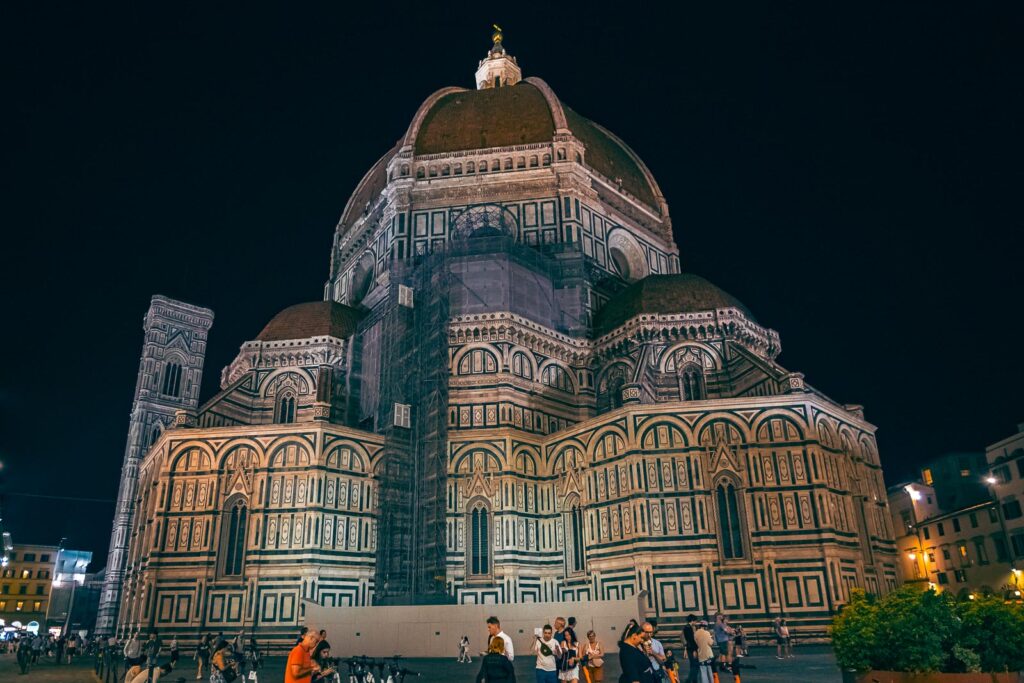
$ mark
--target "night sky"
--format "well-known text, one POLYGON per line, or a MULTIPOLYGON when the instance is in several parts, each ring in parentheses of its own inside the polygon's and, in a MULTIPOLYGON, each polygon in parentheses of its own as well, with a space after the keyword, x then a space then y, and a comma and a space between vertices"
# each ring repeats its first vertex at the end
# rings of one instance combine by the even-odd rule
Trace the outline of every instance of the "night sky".
POLYGON ((190 9, 179 3, 142 3, 102 12, 92 3, 8 6, 2 23, 4 102, 2 297, 4 316, 0 378, 0 458, 4 466, 2 520, 17 542, 67 543, 96 553, 93 569, 104 565, 149 297, 156 292, 214 308, 202 398, 216 391, 220 371, 275 312, 291 304, 321 298, 335 222, 362 175, 404 132, 421 101, 443 85, 472 86, 476 64, 489 47, 491 22, 500 23, 525 75, 541 76, 575 110, 609 128, 633 147, 653 171, 669 203, 684 270, 701 274, 739 298, 783 339, 781 362, 837 401, 862 404, 877 433, 888 483, 909 477, 925 459, 953 450, 982 450, 1024 422, 1024 365, 1020 361, 1022 129, 1024 118, 1024 20, 1020 3, 864 4, 705 3, 669 15, 635 2, 552 4, 534 13, 521 3, 499 3, 504 15, 423 1, 406 9, 393 2, 362 10, 331 2, 332 9, 190 9))

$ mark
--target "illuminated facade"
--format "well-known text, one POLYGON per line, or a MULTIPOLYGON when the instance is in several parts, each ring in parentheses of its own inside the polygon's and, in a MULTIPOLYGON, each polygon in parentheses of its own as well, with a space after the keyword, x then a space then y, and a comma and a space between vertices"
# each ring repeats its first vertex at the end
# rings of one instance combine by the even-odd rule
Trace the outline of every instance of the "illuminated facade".
MULTIPOLYGON (((402 139, 372 167, 353 193, 337 227, 323 300, 289 307, 272 319, 221 374, 221 392, 197 408, 182 407, 137 460, 137 486, 122 487, 127 514, 123 595, 108 604, 124 631, 151 626, 184 633, 245 628, 285 643, 303 618, 303 600, 332 606, 456 601, 463 603, 612 599, 643 593, 669 629, 690 613, 729 612, 746 624, 766 623, 779 612, 808 627, 822 626, 855 585, 882 593, 897 584, 897 558, 874 434, 859 406, 838 404, 777 363, 781 340, 739 301, 700 277, 682 273, 667 203, 645 164, 615 135, 565 106, 542 80, 526 77, 497 37, 476 73, 477 89, 444 88, 424 101, 402 139)), ((155 340, 145 352, 158 359, 170 341, 155 340)), ((153 383, 165 372, 158 360, 145 370, 153 383)), ((202 369, 201 356, 182 366, 202 369)))

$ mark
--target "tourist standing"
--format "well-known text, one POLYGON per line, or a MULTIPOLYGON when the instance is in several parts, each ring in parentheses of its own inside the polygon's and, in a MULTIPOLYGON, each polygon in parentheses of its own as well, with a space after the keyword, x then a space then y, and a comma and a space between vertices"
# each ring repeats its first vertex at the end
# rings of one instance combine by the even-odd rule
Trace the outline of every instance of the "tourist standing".
POLYGON ((731 642, 732 630, 725 615, 718 613, 716 615, 714 629, 714 639, 719 652, 719 659, 720 663, 727 666, 731 660, 731 653, 732 644, 731 642))
POLYGON ((30 639, 23 635, 19 640, 16 655, 20 670, 20 674, 27 674, 29 673, 32 656, 32 648, 30 639))
POLYGON ((643 633, 641 627, 633 623, 623 634, 623 639, 620 645, 619 655, 622 674, 620 678, 620 683, 655 683, 656 681, 650 658, 641 648, 643 633))
POLYGON ((536 683, 556 683, 558 679, 558 658, 561 653, 561 647, 559 643, 553 636, 553 630, 551 625, 544 625, 541 635, 536 635, 531 650, 536 656, 535 673, 536 683))
POLYGON ((319 631, 319 639, 312 652, 312 658, 316 660, 320 660, 320 654, 322 650, 329 650, 331 646, 327 639, 327 632, 324 628, 319 631))
POLYGON ((157 667, 157 660, 163 647, 162 642, 155 631, 151 631, 143 649, 146 657, 146 663, 148 680, 152 681, 154 669, 157 667))
POLYGON ((587 633, 587 642, 582 649, 582 661, 586 669, 590 683, 602 683, 604 671, 604 654, 603 649, 596 637, 595 631, 591 630, 587 633))
POLYGON ((488 644, 493 637, 501 637, 505 643, 504 654, 510 662, 514 662, 514 650, 511 638, 502 630, 499 619, 495 616, 490 616, 487 620, 487 628, 489 636, 488 644))
POLYGON ((579 675, 579 656, 573 630, 567 628, 563 632, 563 639, 560 644, 561 648, 561 653, 558 659, 558 680, 564 683, 578 683, 579 675))
POLYGON ((132 633, 129 637, 128 641, 125 645, 123 652, 125 659, 125 664, 126 668, 140 664, 142 660, 142 645, 139 641, 136 633, 132 633))
POLYGON ((688 671, 686 683, 697 683, 699 676, 698 646, 695 637, 695 628, 696 618, 694 614, 688 615, 682 631, 688 666, 688 671))
MULTIPOLYGON (((516 683, 513 663, 505 656, 505 641, 499 637, 493 637, 490 641, 487 653, 481 663, 481 668, 476 678, 476 683, 516 683)), ((466 647, 468 650, 468 638, 463 635, 463 640, 467 641, 466 647)))
POLYGON ((791 636, 786 620, 782 618, 776 618, 775 623, 775 627, 777 643, 777 659, 789 658, 793 657, 792 651, 791 636))
POLYGON ((654 636, 656 629, 654 625, 650 622, 644 622, 641 627, 642 631, 642 644, 644 652, 648 655, 656 679, 662 679, 666 677, 664 667, 664 663, 666 659, 664 647, 654 636))
MULTIPOLYGON (((238 672, 230 644, 225 639, 219 639, 215 644, 212 650, 210 665, 210 683, 229 683, 238 677, 238 672)), ((305 683, 309 683, 309 677, 302 679, 305 683)), ((288 679, 288 671, 286 667, 286 683, 288 679)))
POLYGON ((195 659, 197 662, 197 669, 195 679, 200 680, 203 675, 204 669, 209 672, 211 637, 210 633, 201 636, 196 648, 195 659))
POLYGON ((698 669, 700 674, 699 683, 712 683, 714 679, 715 652, 713 648, 714 640, 713 636, 709 630, 706 622, 702 621, 697 624, 694 634, 695 645, 697 646, 696 656, 698 663, 698 669))
MULTIPOLYGON (((288 657, 285 672, 285 683, 311 683, 313 671, 320 671, 321 676, 326 676, 333 672, 329 669, 323 670, 312 661, 311 654, 319 639, 318 633, 311 629, 305 632, 301 641, 293 648, 288 657)), ((220 683, 215 682, 211 679, 211 683, 220 683)))

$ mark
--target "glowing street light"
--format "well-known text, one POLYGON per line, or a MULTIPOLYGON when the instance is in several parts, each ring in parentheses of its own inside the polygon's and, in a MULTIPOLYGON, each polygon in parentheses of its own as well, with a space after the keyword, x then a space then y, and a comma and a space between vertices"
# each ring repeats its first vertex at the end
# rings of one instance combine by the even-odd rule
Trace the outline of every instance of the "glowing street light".
POLYGON ((994 485, 998 482, 996 478, 992 476, 989 476, 985 478, 986 483, 990 485, 994 485))

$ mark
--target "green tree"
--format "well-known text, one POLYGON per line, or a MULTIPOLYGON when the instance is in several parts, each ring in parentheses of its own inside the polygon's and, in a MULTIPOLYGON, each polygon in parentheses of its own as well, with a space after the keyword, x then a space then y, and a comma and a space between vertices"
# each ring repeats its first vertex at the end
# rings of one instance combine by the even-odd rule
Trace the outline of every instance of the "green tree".
POLYGON ((872 656, 876 640, 875 628, 878 622, 877 617, 878 608, 874 597, 867 594, 861 589, 853 589, 849 601, 834 619, 831 630, 834 649, 839 666, 845 670, 863 671, 872 668, 872 656))
POLYGON ((957 605, 960 632, 958 640, 959 644, 976 652, 980 659, 981 670, 985 672, 1016 671, 1024 670, 1024 608, 1018 603, 1007 603, 999 597, 990 595, 971 600, 963 601, 957 605))

